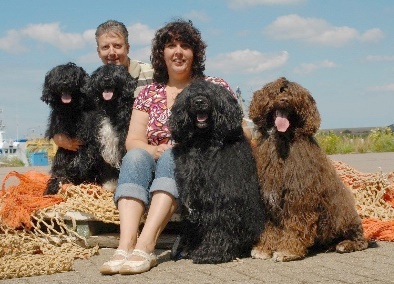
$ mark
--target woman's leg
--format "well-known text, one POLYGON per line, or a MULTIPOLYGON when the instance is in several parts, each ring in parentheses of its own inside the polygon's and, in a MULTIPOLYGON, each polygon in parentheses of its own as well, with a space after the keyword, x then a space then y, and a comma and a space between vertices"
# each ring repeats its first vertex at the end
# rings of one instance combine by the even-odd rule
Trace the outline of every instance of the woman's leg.
POLYGON ((120 261, 126 261, 125 255, 133 249, 137 241, 137 236, 141 218, 149 199, 149 194, 148 190, 149 184, 152 178, 155 165, 155 161, 149 153, 141 149, 133 149, 127 152, 123 159, 119 177, 118 185, 114 195, 114 200, 119 210, 120 226, 120 237, 118 249, 109 262, 104 263, 100 270, 103 274, 112 274, 117 273, 121 265, 120 261))
MULTIPOLYGON (((138 230, 140 223, 141 218, 144 212, 145 206, 142 201, 132 198, 123 197, 118 200, 118 206, 120 222, 120 236, 118 248, 127 252, 131 251, 134 247, 137 241, 138 230)), ((112 259, 116 259, 116 254, 112 259)))
MULTIPOLYGON (((162 155, 157 162, 155 174, 155 178, 151 186, 152 197, 150 206, 144 226, 135 246, 135 249, 141 250, 148 253, 153 253, 158 239, 158 238, 171 218, 177 207, 176 198, 178 198, 178 193, 174 178, 174 169, 175 167, 171 150, 167 150, 162 155)), ((141 256, 133 255, 129 257, 129 261, 140 261, 144 259, 141 256)))
MULTIPOLYGON (((164 191, 155 191, 153 194, 150 207, 148 213, 144 226, 136 244, 135 248, 150 253, 154 251, 158 238, 171 218, 176 209, 176 201, 174 197, 170 194, 164 191)), ((140 256, 133 256, 128 259, 131 260, 141 260, 140 256)))

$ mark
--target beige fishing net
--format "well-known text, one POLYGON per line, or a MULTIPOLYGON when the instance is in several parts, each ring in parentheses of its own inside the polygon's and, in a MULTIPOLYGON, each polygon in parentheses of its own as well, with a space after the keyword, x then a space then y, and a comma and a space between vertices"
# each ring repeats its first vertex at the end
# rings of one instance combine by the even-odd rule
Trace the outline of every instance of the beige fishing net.
MULTIPOLYGON (((90 248, 85 237, 77 232, 78 221, 69 212, 82 212, 92 216, 95 220, 108 223, 119 224, 119 217, 112 198, 113 194, 96 185, 84 184, 78 186, 70 185, 65 185, 59 193, 60 202, 30 213, 30 222, 25 222, 19 213, 30 210, 21 203, 41 204, 47 201, 42 195, 46 184, 45 179, 40 181, 43 188, 37 188, 37 178, 32 172, 25 175, 14 173, 10 176, 16 177, 20 180, 19 184, 6 189, 4 187, 0 196, 0 216, 1 220, 0 227, 0 279, 30 276, 35 275, 50 274, 72 270, 74 259, 85 259, 98 253, 98 244, 90 248), (11 204, 15 210, 10 210, 8 205, 17 199, 9 190, 25 197, 19 200, 20 208, 15 204, 11 204), (31 191, 41 191, 41 199, 31 195, 31 191), (15 218, 20 222, 15 227, 15 218), (6 215, 3 209, 9 212, 14 211, 6 215)), ((8 175, 4 182, 10 177, 8 175)))
MULTIPOLYGON (((84 259, 98 253, 98 245, 89 248, 87 239, 77 232, 78 222, 70 212, 77 212, 86 214, 99 221, 106 223, 119 224, 119 216, 113 202, 113 194, 95 185, 86 184, 75 186, 65 184, 57 197, 43 197, 46 182, 49 176, 42 174, 39 178, 33 173, 20 174, 12 171, 3 181, 3 187, 0 193, 0 279, 49 274, 72 270, 74 259, 84 259), (20 184, 6 187, 5 183, 10 176, 18 179, 20 184)), ((363 224, 367 238, 394 241, 394 172, 386 174, 380 172, 376 173, 361 173, 344 163, 333 161, 338 173, 343 181, 352 189, 356 197, 357 209, 363 220, 363 224)))

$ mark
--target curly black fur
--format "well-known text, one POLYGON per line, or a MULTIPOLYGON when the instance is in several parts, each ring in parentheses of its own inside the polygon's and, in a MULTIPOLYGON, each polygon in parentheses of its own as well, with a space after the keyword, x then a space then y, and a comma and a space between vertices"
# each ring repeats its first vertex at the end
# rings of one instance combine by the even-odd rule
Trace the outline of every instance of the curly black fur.
POLYGON ((125 140, 133 102, 133 92, 136 86, 136 82, 123 66, 108 65, 99 68, 90 76, 81 68, 72 63, 60 65, 49 71, 46 75, 41 99, 49 105, 51 109, 46 137, 51 138, 58 133, 66 134, 71 138, 76 138, 84 144, 75 152, 59 147, 52 163, 51 170, 51 176, 45 194, 56 194, 59 189, 59 183, 71 183, 75 184, 88 183, 96 183, 113 191, 118 176, 120 160, 125 152, 125 140), (103 89, 113 89, 113 97, 104 104, 101 100, 103 89))
MULTIPOLYGON (((41 99, 43 101, 50 106, 50 112, 47 129, 45 135, 49 140, 56 134, 62 133, 67 135, 71 138, 76 138, 85 142, 81 134, 81 129, 83 129, 87 118, 91 112, 95 109, 95 104, 93 100, 89 99, 81 89, 89 79, 89 76, 84 69, 71 62, 63 65, 59 65, 50 70, 45 77, 41 99)), ((51 166, 51 178, 48 183, 45 194, 56 194, 59 189, 59 183, 67 183, 69 182, 77 184, 91 180, 90 168, 93 159, 92 156, 96 156, 98 148, 87 145, 76 152, 67 150, 63 148, 58 148, 51 166)))
POLYGON ((361 220, 356 211, 354 198, 350 190, 343 184, 329 159, 321 149, 313 136, 320 127, 320 117, 315 101, 309 92, 297 83, 289 81, 285 78, 280 78, 275 81, 267 84, 254 93, 249 111, 249 116, 257 126, 257 131, 261 134, 255 149, 255 154, 262 198, 266 209, 266 218, 265 227, 259 242, 252 252, 253 257, 266 259, 271 258, 277 261, 289 261, 303 258, 311 247, 324 247, 336 244, 336 252, 350 252, 367 248, 368 244, 363 235, 361 220))
POLYGON ((94 115, 90 120, 90 126, 96 133, 95 137, 97 142, 100 146, 100 152, 101 156, 105 161, 106 167, 101 167, 98 171, 109 180, 117 180, 122 157, 126 154, 125 142, 130 121, 134 99, 133 95, 134 91, 137 86, 137 80, 130 75, 126 67, 122 65, 107 64, 100 67, 92 73, 88 82, 84 87, 83 90, 90 99, 94 100, 98 108, 94 115))
POLYGON ((169 123, 173 139, 176 143, 173 150, 176 167, 175 176, 180 195, 180 200, 184 208, 184 227, 182 233, 180 248, 184 257, 192 259, 194 263, 216 263, 227 262, 236 258, 249 255, 252 247, 261 232, 263 223, 263 214, 255 164, 250 144, 244 136, 242 126, 242 111, 237 101, 228 90, 219 85, 201 80, 195 80, 178 95, 172 108, 169 123))

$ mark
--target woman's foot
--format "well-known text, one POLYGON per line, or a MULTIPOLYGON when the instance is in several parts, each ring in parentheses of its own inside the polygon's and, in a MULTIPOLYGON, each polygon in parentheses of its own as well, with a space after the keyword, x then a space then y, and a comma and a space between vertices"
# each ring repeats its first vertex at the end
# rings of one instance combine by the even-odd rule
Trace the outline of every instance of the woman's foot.
POLYGON ((100 268, 100 273, 106 275, 111 275, 119 273, 120 269, 127 260, 129 253, 124 250, 120 249, 117 249, 111 259, 103 264, 100 268))
POLYGON ((153 253, 148 253, 142 250, 136 249, 134 249, 132 253, 129 255, 129 259, 120 267, 119 272, 121 274, 137 274, 146 272, 157 265, 157 256, 152 252, 153 253))

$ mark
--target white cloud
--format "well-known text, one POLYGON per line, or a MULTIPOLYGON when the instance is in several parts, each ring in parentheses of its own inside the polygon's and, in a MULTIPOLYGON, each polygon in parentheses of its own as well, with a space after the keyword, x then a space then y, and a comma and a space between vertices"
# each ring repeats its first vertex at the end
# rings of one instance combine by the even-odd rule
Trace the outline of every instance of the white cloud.
MULTIPOLYGON (((95 29, 91 29, 84 31, 81 33, 68 33, 63 31, 59 23, 46 23, 44 24, 31 24, 19 30, 9 30, 4 38, 0 38, 0 49, 4 50, 11 53, 20 53, 28 50, 27 45, 23 41, 27 39, 31 39, 39 43, 48 44, 55 47, 64 52, 71 50, 82 49, 87 45, 96 46, 95 41, 95 29)), ((146 46, 151 44, 151 41, 154 35, 154 31, 147 26, 139 23, 137 23, 128 27, 129 35, 129 40, 132 45, 146 46)), ((88 56, 82 60, 87 60, 92 55, 86 55, 88 56)))
POLYGON ((11 53, 15 54, 27 51, 27 48, 22 45, 21 41, 21 37, 18 31, 14 30, 9 30, 4 38, 0 38, 0 49, 4 50, 11 53))
POLYGON ((142 61, 146 63, 150 63, 151 47, 150 45, 135 50, 131 49, 129 55, 130 58, 133 59, 142 61))
POLYGON ((384 33, 379 29, 375 28, 373 29, 367 30, 367 31, 363 33, 360 37, 360 40, 364 42, 377 42, 384 38, 384 33))
POLYGON ((233 9, 237 9, 239 8, 252 6, 265 5, 277 5, 277 4, 281 5, 292 4, 296 4, 304 2, 306 0, 228 0, 229 7, 233 9))
POLYGON ((86 42, 90 43, 94 43, 96 46, 95 33, 95 29, 91 29, 87 30, 82 33, 82 37, 86 42))
POLYGON ((394 61, 394 55, 389 56, 387 55, 370 55, 366 57, 367 61, 376 62, 390 61, 394 61))
POLYGON ((82 35, 77 33, 66 33, 62 31, 58 23, 51 23, 47 24, 31 24, 26 27, 20 31, 20 34, 31 38, 39 42, 46 43, 50 44, 58 48, 63 51, 78 49, 84 47, 86 43, 86 41, 82 35))
POLYGON ((219 55, 207 62, 208 67, 214 69, 219 70, 225 73, 238 72, 253 74, 259 73, 267 70, 276 68, 285 64, 289 58, 289 54, 285 51, 273 54, 266 54, 256 51, 247 49, 245 50, 240 50, 224 54, 219 55))
POLYGON ((306 63, 302 64, 294 69, 294 72, 298 74, 305 74, 313 72, 319 69, 330 68, 334 68, 338 66, 333 62, 328 60, 324 60, 324 61, 313 63, 306 63))
POLYGON ((193 10, 183 16, 185 17, 183 18, 188 19, 195 20, 203 22, 207 22, 209 21, 209 17, 208 16, 205 12, 193 10))
POLYGON ((384 34, 380 29, 373 29, 367 30, 364 34, 360 34, 356 29, 345 26, 338 27, 332 25, 323 19, 313 18, 305 18, 295 14, 278 17, 275 21, 265 28, 264 33, 272 38, 280 40, 287 39, 303 40, 309 42, 338 47, 342 46, 354 40, 359 40, 365 42, 373 41, 374 42, 378 41, 383 38, 384 34))
POLYGON ((95 64, 99 64, 101 61, 97 53, 98 52, 92 52, 87 54, 86 54, 79 57, 78 60, 77 60, 79 64, 89 64, 93 63, 95 64))
POLYGON ((394 90, 394 83, 390 83, 390 84, 378 86, 374 86, 369 89, 372 91, 376 91, 376 92, 380 91, 389 92, 393 92, 394 90))
POLYGON ((134 45, 150 45, 152 40, 154 36, 155 30, 154 30, 150 28, 146 25, 140 23, 136 23, 128 27, 127 28, 129 32, 129 42, 132 48, 133 46, 134 45))

